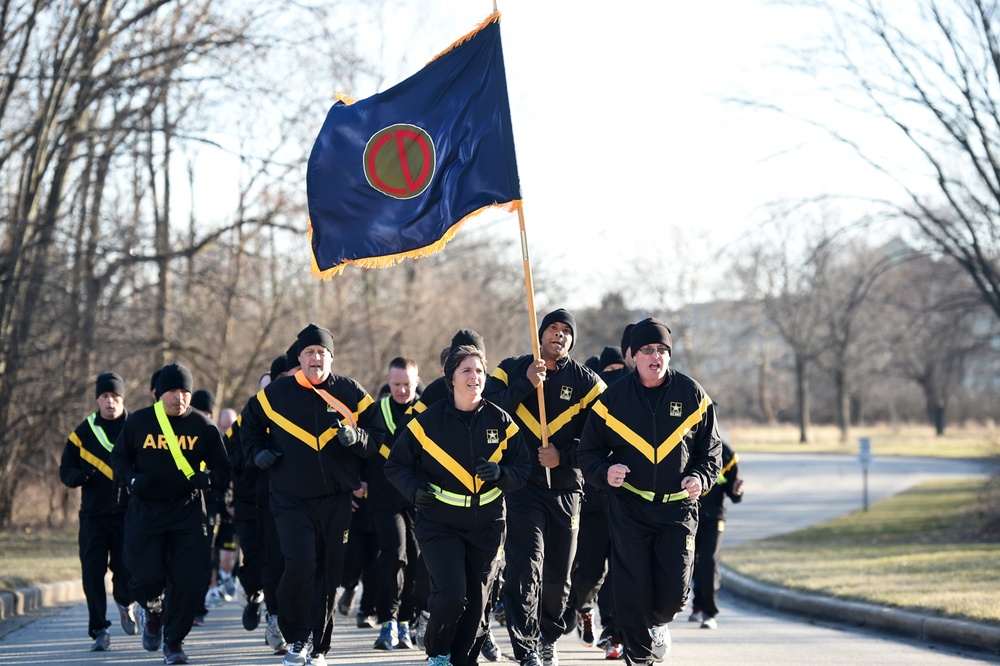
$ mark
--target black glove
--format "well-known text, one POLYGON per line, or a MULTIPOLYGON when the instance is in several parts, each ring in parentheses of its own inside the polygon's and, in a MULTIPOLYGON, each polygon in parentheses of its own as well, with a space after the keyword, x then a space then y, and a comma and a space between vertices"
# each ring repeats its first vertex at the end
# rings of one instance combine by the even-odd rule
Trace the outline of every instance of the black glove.
POLYGON ((87 472, 81 469, 72 469, 65 475, 66 479, 66 485, 69 487, 74 488, 82 486, 89 480, 90 476, 87 472))
POLYGON ((480 458, 475 470, 477 476, 484 482, 495 482, 501 478, 503 472, 497 463, 486 461, 485 458, 480 458))
POLYGON ((211 479, 207 473, 199 471, 192 475, 189 480, 193 487, 198 490, 207 490, 210 486, 211 479))
POLYGON ((281 456, 280 452, 267 449, 263 449, 254 455, 254 462, 257 467, 261 469, 265 469, 269 468, 275 464, 281 456))
POLYGON ((417 488, 414 499, 414 505, 418 508, 426 509, 430 507, 435 500, 434 497, 433 489, 428 486, 417 488))
POLYGON ((148 490, 152 487, 152 478, 143 474, 137 474, 132 477, 130 484, 131 492, 139 496, 144 496, 148 490))
POLYGON ((358 429, 352 426, 345 424, 339 426, 337 434, 338 439, 342 446, 348 447, 358 442, 360 438, 358 429))

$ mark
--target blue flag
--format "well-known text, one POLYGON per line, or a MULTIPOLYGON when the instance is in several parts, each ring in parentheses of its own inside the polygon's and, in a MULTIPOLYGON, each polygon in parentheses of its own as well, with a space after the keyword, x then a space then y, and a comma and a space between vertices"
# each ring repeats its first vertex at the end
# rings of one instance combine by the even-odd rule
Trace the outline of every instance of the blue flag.
POLYGON ((385 91, 348 105, 339 100, 330 110, 310 155, 307 174, 307 189, 314 273, 326 278, 343 271, 348 263, 367 268, 390 266, 405 258, 424 257, 441 249, 467 218, 493 205, 516 211, 521 201, 499 28, 499 13, 494 13, 472 32, 462 38, 411 77, 385 91))

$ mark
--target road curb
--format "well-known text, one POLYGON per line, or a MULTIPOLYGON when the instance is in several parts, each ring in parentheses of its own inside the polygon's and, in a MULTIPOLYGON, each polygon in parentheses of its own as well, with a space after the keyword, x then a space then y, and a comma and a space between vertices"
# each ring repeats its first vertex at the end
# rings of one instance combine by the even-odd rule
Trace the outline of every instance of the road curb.
POLYGON ((85 600, 81 581, 64 581, 51 583, 41 583, 20 588, 14 591, 0 591, 0 620, 6 620, 45 607, 68 603, 80 602, 85 600))
POLYGON ((739 574, 725 566, 720 566, 723 587, 735 594, 776 610, 831 620, 855 626, 863 626, 924 640, 949 642, 978 648, 989 652, 1000 653, 1000 627, 968 621, 924 615, 910 611, 810 594, 763 583, 739 574))

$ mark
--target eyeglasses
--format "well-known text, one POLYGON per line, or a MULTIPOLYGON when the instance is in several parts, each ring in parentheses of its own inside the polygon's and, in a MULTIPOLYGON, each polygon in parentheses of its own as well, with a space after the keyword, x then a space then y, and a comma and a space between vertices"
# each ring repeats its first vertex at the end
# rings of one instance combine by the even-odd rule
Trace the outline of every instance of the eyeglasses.
POLYGON ((648 356, 653 355, 655 352, 661 356, 665 356, 669 354, 669 348, 665 346, 644 346, 639 348, 638 352, 643 355, 648 356))

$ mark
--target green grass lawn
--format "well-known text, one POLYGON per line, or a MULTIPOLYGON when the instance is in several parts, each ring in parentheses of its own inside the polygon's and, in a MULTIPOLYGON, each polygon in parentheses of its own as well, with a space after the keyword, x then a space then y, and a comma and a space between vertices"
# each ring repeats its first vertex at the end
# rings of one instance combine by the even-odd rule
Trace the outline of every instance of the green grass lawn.
POLYGON ((956 458, 1000 457, 1000 430, 986 427, 950 427, 943 436, 937 436, 931 427, 908 425, 896 427, 882 426, 858 427, 850 429, 847 441, 841 441, 840 430, 832 426, 814 426, 809 429, 809 443, 799 443, 799 428, 788 425, 770 427, 760 426, 742 426, 735 424, 729 427, 733 446, 738 452, 811 453, 828 453, 857 454, 861 436, 871 438, 872 455, 897 455, 956 458))
POLYGON ((0 589, 9 591, 34 583, 79 579, 80 567, 77 538, 78 528, 74 525, 63 529, 29 528, 0 530, 0 589))
POLYGON ((989 520, 996 521, 996 503, 991 510, 983 495, 985 481, 974 479, 964 481, 930 481, 846 516, 794 533, 724 548, 723 561, 730 568, 753 579, 802 591, 903 608, 938 615, 1000 624, 1000 536, 982 531, 989 520))

